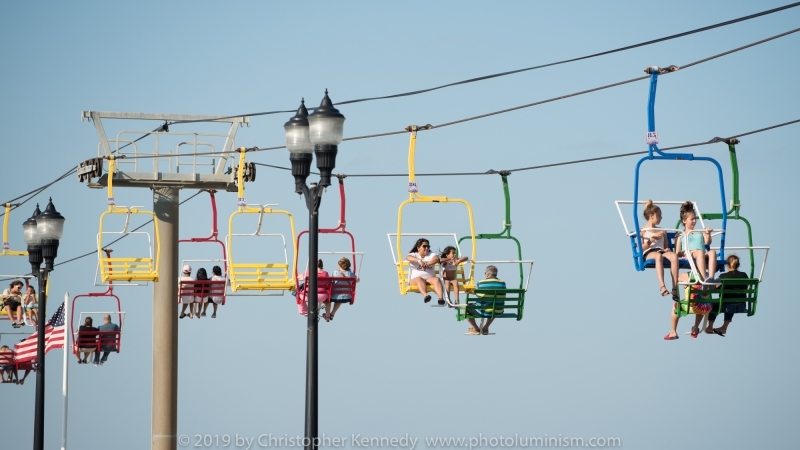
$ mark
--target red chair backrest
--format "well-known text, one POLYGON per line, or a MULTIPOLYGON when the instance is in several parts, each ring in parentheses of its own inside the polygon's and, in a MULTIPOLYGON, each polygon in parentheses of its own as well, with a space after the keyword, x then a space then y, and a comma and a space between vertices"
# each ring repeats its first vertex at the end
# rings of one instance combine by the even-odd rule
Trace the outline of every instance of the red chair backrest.
POLYGON ((208 297, 224 297, 226 289, 226 284, 225 280, 183 280, 179 282, 179 297, 200 297, 204 299, 208 297))
POLYGON ((119 330, 115 331, 78 331, 77 344, 72 353, 77 354, 80 348, 92 348, 97 352, 102 351, 102 347, 113 347, 118 352, 120 351, 121 333, 119 330))
MULTIPOLYGON (((331 299, 333 295, 349 295, 351 304, 354 302, 355 296, 357 277, 339 277, 323 276, 319 275, 317 279, 317 290, 319 294, 325 294, 327 299, 331 299)), ((304 301, 308 292, 308 285, 307 280, 298 279, 298 286, 302 281, 303 285, 298 291, 297 302, 300 303, 304 301)))
POLYGON ((119 352, 120 346, 121 337, 121 333, 118 329, 117 331, 99 331, 98 349, 103 348, 114 347, 117 352, 119 352))
POLYGON ((78 332, 78 338, 77 340, 79 348, 86 348, 95 347, 98 342, 98 336, 99 332, 90 330, 83 330, 78 332))
POLYGON ((0 365, 11 365, 15 363, 15 353, 12 351, 8 351, 0 353, 0 365))

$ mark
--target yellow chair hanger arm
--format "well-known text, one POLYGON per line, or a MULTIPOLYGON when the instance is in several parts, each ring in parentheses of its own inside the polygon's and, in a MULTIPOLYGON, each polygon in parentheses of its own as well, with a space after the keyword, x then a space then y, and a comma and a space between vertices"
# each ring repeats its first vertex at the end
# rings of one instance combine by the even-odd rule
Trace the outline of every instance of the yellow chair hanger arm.
POLYGON ((29 252, 25 251, 15 251, 10 249, 8 237, 8 228, 9 218, 12 206, 13 205, 9 203, 5 203, 5 213, 3 221, 2 249, 2 252, 0 252, 0 256, 27 256, 29 252))

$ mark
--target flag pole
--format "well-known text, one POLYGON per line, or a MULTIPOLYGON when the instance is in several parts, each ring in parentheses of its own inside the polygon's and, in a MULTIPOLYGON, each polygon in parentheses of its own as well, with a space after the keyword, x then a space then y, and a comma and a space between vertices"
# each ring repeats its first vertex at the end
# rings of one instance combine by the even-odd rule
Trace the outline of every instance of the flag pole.
POLYGON ((67 429, 68 407, 68 363, 72 348, 70 343, 71 335, 71 301, 68 291, 65 295, 64 326, 64 342, 63 371, 62 394, 63 401, 62 410, 62 429, 61 450, 66 450, 67 446, 67 429))

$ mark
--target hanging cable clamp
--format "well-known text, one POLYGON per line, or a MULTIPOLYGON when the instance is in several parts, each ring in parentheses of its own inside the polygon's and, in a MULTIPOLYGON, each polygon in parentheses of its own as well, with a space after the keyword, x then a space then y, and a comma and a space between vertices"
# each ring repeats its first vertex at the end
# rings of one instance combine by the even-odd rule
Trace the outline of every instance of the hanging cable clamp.
POLYGON ((410 125, 405 128, 405 131, 412 132, 414 132, 428 130, 435 128, 430 124, 420 126, 418 125, 410 125))
POLYGON ((674 72, 680 69, 679 66, 671 65, 665 68, 661 68, 657 66, 650 66, 643 71, 648 74, 658 73, 659 74, 665 74, 669 73, 674 72))
POLYGON ((340 180, 342 180, 346 178, 348 176, 345 174, 336 174, 336 177, 340 180))
POLYGON ((708 141, 708 143, 723 143, 727 144, 732 145, 738 144, 740 142, 738 139, 734 138, 725 138, 715 137, 708 141))

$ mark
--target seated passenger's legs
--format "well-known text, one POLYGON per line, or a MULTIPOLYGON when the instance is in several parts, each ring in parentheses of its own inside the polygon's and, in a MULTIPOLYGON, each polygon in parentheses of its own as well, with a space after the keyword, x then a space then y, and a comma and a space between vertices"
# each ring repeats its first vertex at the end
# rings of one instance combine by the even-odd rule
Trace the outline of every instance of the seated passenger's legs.
POLYGON ((717 263, 717 254, 715 250, 710 250, 707 252, 708 260, 708 266, 709 270, 708 275, 709 278, 713 278, 715 275, 717 263))

